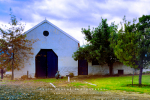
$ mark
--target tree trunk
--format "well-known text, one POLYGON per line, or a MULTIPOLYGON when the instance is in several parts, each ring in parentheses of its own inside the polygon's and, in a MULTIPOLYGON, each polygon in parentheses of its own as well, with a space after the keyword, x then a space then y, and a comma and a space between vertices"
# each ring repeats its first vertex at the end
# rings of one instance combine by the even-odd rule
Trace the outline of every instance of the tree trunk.
POLYGON ((133 87, 133 83, 134 73, 133 71, 132 80, 132 85, 133 87))
POLYGON ((14 78, 14 71, 13 60, 12 63, 12 75, 11 80, 15 79, 14 78))
POLYGON ((3 68, 1 68, 1 79, 3 79, 3 72, 4 74, 3 68))
POLYGON ((109 66, 109 75, 113 75, 113 63, 111 63, 107 66, 109 66))
POLYGON ((143 66, 140 66, 140 70, 139 77, 139 86, 143 85, 142 84, 142 76, 143 66))
MULTIPOLYGON (((12 60, 12 75, 11 80, 15 79, 14 78, 14 50, 13 51, 13 55, 12 60)), ((14 49, 13 46, 12 44, 12 50, 13 48, 14 49)))

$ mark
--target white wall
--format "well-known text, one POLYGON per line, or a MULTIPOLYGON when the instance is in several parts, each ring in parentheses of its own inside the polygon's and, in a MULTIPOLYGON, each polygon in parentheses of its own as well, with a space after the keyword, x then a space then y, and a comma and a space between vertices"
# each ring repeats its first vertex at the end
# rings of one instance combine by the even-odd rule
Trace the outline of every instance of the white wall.
POLYGON ((133 74, 134 68, 132 68, 121 63, 117 62, 118 63, 114 63, 113 67, 114 65, 113 69, 114 67, 113 71, 114 69, 114 74, 118 74, 118 70, 124 70, 124 74, 133 74))
POLYGON ((35 48, 32 50, 34 54, 32 59, 31 57, 27 64, 26 62, 25 67, 25 68, 19 71, 15 71, 15 78, 20 77, 27 74, 27 70, 29 71, 29 75, 32 77, 34 77, 35 73, 35 57, 41 49, 51 49, 57 54, 58 58, 58 70, 60 71, 60 75, 64 76, 70 73, 71 72, 73 72, 75 76, 78 75, 78 61, 74 61, 73 57, 72 59, 72 55, 78 48, 78 42, 74 41, 74 40, 63 33, 61 33, 63 32, 56 29, 56 28, 51 25, 47 23, 44 23, 28 33, 27 34, 27 39, 38 39, 40 40, 33 44, 33 48, 35 48), (47 36, 47 37, 43 35, 43 31, 47 31, 49 32, 49 36, 47 36))
MULTIPOLYGON (((109 74, 109 68, 107 64, 100 66, 102 65, 92 65, 92 64, 90 61, 88 64, 88 75, 104 75, 109 74)), ((124 74, 133 74, 133 70, 135 69, 126 66, 121 63, 117 63, 119 62, 113 64, 113 72, 114 74, 118 74, 118 70, 124 70, 124 74)), ((138 71, 135 72, 138 73, 138 71)))
POLYGON ((106 65, 101 66, 99 65, 92 65, 92 63, 90 61, 88 64, 88 75, 102 75, 109 74, 109 67, 106 65))

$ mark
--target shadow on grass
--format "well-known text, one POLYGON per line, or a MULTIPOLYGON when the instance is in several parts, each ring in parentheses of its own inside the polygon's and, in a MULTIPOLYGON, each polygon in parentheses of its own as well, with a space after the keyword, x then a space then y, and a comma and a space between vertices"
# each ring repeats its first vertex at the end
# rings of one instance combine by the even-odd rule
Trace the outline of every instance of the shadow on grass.
POLYGON ((142 84, 141 85, 137 84, 132 84, 134 85, 130 84, 126 84, 128 85, 124 85, 124 87, 139 87, 150 88, 150 85, 142 84))

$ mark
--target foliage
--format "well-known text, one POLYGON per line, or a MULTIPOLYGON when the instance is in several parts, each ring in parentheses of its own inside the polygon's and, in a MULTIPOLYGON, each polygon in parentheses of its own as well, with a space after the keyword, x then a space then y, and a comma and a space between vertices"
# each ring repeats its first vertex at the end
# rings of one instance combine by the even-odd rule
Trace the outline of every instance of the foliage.
POLYGON ((2 28, 1 26, 0 31, 2 34, 2 38, 0 40, 0 46, 1 44, 0 50, 0 54, 1 58, 0 61, 1 65, 0 63, 0 68, 7 68, 7 70, 13 70, 13 68, 19 70, 24 67, 24 63, 28 62, 26 61, 31 57, 29 56, 34 54, 31 52, 32 46, 33 43, 37 41, 38 40, 27 40, 26 38, 26 34, 23 34, 23 31, 25 26, 19 22, 17 21, 16 16, 13 15, 11 10, 10 9, 11 14, 10 12, 11 20, 10 18, 11 22, 9 23, 10 25, 10 27, 2 28))
MULTIPOLYGON (((82 27, 82 32, 85 36, 85 40, 87 40, 88 44, 86 45, 87 46, 81 47, 75 52, 74 53, 72 57, 75 59, 73 60, 78 60, 85 59, 89 62, 94 61, 92 60, 98 61, 99 64, 106 64, 107 62, 108 66, 112 68, 112 67, 113 63, 117 61, 118 60, 114 54, 113 50, 114 49, 110 48, 110 42, 108 41, 110 37, 110 34, 112 31, 115 32, 117 31, 117 26, 113 23, 109 26, 108 27, 107 20, 108 19, 102 19, 102 21, 99 26, 91 31, 90 27, 87 28, 89 29, 83 29, 82 27)), ((112 74, 112 69, 110 70, 110 74, 112 74)))
POLYGON ((144 73, 149 74, 150 74, 150 71, 147 71, 144 73))
POLYGON ((138 30, 141 24, 141 26, 144 26, 140 23, 134 24, 135 20, 134 20, 132 25, 131 26, 131 22, 127 22, 125 18, 125 16, 123 20, 124 22, 124 26, 122 26, 120 30, 119 29, 118 34, 111 32, 111 38, 109 40, 111 43, 110 47, 114 48, 114 50, 115 54, 120 61, 121 62, 126 65, 136 69, 140 69, 139 80, 139 85, 141 85, 142 72, 143 68, 146 68, 150 63, 150 52, 149 54, 150 46, 150 29, 149 29, 145 32, 138 30), (117 36, 115 35, 119 35, 117 37, 117 39, 113 39, 117 36), (123 29, 124 27, 124 31, 123 29))
POLYGON ((21 75, 21 79, 25 80, 26 78, 27 80, 27 75, 23 75, 22 77, 21 75))
POLYGON ((141 48, 140 53, 140 59, 139 60, 141 61, 140 64, 143 65, 144 69, 146 67, 147 69, 147 67, 150 63, 149 58, 150 60, 150 44, 149 46, 150 42, 150 15, 143 15, 143 16, 139 18, 139 23, 137 23, 136 28, 137 26, 137 31, 141 32, 140 37, 141 35, 140 42, 139 43, 141 48))
POLYGON ((89 54, 93 53, 91 52, 93 49, 94 48, 90 45, 85 45, 84 47, 80 47, 74 54, 72 57, 75 59, 73 60, 77 60, 86 59, 88 61, 92 61, 93 57, 93 56, 89 54), (86 56, 85 57, 85 55, 86 55, 86 56))
POLYGON ((150 15, 143 15, 143 16, 139 18, 139 23, 137 23, 136 27, 138 28, 136 29, 142 32, 146 31, 145 30, 145 28, 149 28, 150 26, 150 15))
MULTIPOLYGON (((121 62, 126 65, 128 66, 137 68, 137 65, 135 64, 137 60, 138 52, 139 49, 137 39, 138 33, 135 33, 131 32, 131 33, 126 30, 125 31, 124 33, 123 30, 123 25, 122 28, 119 30, 118 34, 114 33, 111 33, 111 38, 109 39, 111 43, 110 47, 111 46, 113 49, 114 47, 114 52, 117 57, 120 61, 121 62)), ((124 24, 125 29, 127 29, 128 26, 129 28, 129 22, 124 24)))

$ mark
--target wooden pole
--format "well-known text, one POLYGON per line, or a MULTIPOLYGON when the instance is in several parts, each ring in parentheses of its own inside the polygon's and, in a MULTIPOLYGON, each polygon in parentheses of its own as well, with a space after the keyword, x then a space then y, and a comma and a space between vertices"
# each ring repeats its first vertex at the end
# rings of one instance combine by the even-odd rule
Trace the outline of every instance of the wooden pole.
POLYGON ((28 70, 27 72, 27 80, 28 78, 28 70))
POLYGON ((134 76, 134 72, 133 70, 132 81, 132 87, 133 85, 133 80, 134 76))
POLYGON ((3 79, 3 74, 4 72, 2 68, 1 69, 1 79, 3 79))
POLYGON ((12 60, 12 76, 11 78, 13 81, 14 77, 14 52, 13 48, 14 49, 12 44, 13 55, 12 60))

